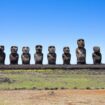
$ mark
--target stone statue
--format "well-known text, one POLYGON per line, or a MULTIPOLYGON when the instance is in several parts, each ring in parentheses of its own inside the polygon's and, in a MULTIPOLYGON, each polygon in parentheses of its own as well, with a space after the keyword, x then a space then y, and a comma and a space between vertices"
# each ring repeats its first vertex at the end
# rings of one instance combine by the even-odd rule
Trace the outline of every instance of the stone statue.
POLYGON ((19 54, 18 56, 17 50, 18 52, 18 47, 16 46, 11 46, 11 50, 10 59, 10 64, 18 64, 19 54))
POLYGON ((34 54, 35 64, 42 64, 43 60, 42 45, 38 45, 34 48, 36 49, 36 53, 34 54))
POLYGON ((5 58, 6 56, 4 52, 4 46, 2 45, 0 45, 0 64, 3 64, 4 66, 5 62, 5 58))
POLYGON ((62 54, 63 64, 68 64, 66 65, 70 64, 71 56, 69 47, 64 47, 63 50, 64 53, 62 54))
POLYGON ((93 51, 94 51, 92 55, 94 65, 95 64, 101 64, 102 56, 100 52, 100 47, 95 46, 94 48, 93 46, 93 51))
POLYGON ((29 47, 24 47, 22 48, 22 52, 23 52, 21 56, 22 62, 22 64, 30 64, 31 54, 30 56, 29 49, 30 51, 29 47))
POLYGON ((56 64, 56 59, 55 46, 49 46, 48 51, 50 52, 47 54, 48 64, 52 64, 52 65, 56 64))
POLYGON ((85 47, 84 49, 85 45, 84 39, 78 39, 77 42, 78 48, 76 50, 77 64, 86 64, 86 51, 85 47))

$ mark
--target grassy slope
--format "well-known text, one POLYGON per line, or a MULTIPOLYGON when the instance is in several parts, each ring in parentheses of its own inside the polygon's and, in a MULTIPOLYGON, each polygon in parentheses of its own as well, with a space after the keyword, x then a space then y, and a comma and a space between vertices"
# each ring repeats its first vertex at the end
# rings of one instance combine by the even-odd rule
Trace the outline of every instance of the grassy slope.
POLYGON ((8 82, 2 83, 0 83, 0 89, 31 89, 37 88, 37 89, 54 88, 71 88, 69 89, 75 88, 82 89, 89 88, 93 89, 100 88, 105 88, 105 71, 98 72, 94 71, 82 70, 78 71, 72 70, 73 71, 61 70, 37 70, 27 70, 29 71, 23 70, 8 70, 10 71, 4 70, 6 71, 0 71, 0 78, 2 78, 6 77, 12 80, 15 80, 11 83, 6 83, 8 82))

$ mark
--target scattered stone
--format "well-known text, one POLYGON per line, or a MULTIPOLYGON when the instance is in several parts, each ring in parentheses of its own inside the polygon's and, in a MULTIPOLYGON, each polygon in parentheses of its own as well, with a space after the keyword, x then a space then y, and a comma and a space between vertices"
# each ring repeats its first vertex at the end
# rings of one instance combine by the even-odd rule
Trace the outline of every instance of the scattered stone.
POLYGON ((6 78, 0 78, 0 83, 5 83, 5 82, 9 83, 13 83, 15 81, 8 78, 4 77, 6 78))

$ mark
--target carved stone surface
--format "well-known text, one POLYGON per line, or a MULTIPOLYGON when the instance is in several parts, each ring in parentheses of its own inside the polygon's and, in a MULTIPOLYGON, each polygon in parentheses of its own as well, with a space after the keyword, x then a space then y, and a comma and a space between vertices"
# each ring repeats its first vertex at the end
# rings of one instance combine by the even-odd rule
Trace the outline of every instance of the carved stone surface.
POLYGON ((63 64, 68 64, 66 65, 70 64, 71 56, 69 47, 64 47, 63 50, 64 54, 63 52, 62 58, 63 60, 63 64))
POLYGON ((95 46, 94 48, 93 46, 93 51, 94 51, 92 55, 94 65, 95 64, 101 64, 102 56, 100 52, 100 47, 95 46))
POLYGON ((35 64, 42 64, 43 60, 42 45, 38 45, 34 48, 36 49, 36 53, 34 54, 35 64))
POLYGON ((54 64, 52 65, 56 64, 56 59, 55 46, 49 46, 48 50, 49 52, 47 56, 48 62, 48 64, 54 64))
POLYGON ((18 64, 19 54, 18 56, 17 50, 18 52, 18 47, 16 46, 11 46, 11 50, 10 59, 10 64, 18 64))
POLYGON ((78 48, 76 50, 77 64, 86 64, 86 51, 85 47, 84 49, 85 45, 84 39, 78 39, 77 42, 78 48))
POLYGON ((30 56, 29 49, 30 51, 29 47, 23 47, 22 50, 23 52, 21 56, 22 62, 22 64, 30 64, 31 54, 30 56))
POLYGON ((6 56, 4 52, 4 46, 2 45, 0 45, 0 64, 5 64, 5 58, 6 56))

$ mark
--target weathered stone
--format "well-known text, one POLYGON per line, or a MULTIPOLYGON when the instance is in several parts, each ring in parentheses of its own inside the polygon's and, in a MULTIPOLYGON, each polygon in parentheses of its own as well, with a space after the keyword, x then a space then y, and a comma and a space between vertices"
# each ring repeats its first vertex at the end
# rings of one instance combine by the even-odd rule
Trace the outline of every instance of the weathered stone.
POLYGON ((2 45, 0 45, 0 64, 5 64, 5 58, 6 56, 4 52, 4 46, 2 45))
POLYGON ((48 62, 48 64, 54 64, 52 65, 56 64, 56 59, 55 46, 49 46, 48 50, 49 52, 47 56, 48 62))
POLYGON ((63 52, 62 58, 63 60, 63 64, 68 64, 66 65, 70 64, 71 56, 69 47, 64 47, 63 50, 64 54, 63 52))
POLYGON ((76 51, 77 63, 78 64, 86 64, 86 51, 85 47, 84 49, 85 45, 84 39, 81 39, 77 40, 78 49, 77 47, 76 51))
POLYGON ((36 49, 36 53, 34 54, 35 64, 42 64, 43 60, 42 45, 38 45, 34 48, 36 49))
POLYGON ((18 56, 17 50, 18 52, 18 47, 16 46, 11 46, 11 50, 10 59, 10 64, 18 64, 19 54, 18 56))
POLYGON ((7 83, 5 82, 10 83, 14 83, 12 82, 16 81, 9 78, 5 77, 0 77, 0 83, 7 83))
POLYGON ((22 64, 30 64, 31 54, 30 56, 29 49, 30 51, 29 47, 23 47, 22 50, 23 52, 21 56, 22 62, 22 64))
POLYGON ((102 56, 100 52, 100 47, 96 46, 94 48, 93 46, 93 51, 94 51, 92 55, 94 65, 95 64, 101 64, 102 56))

